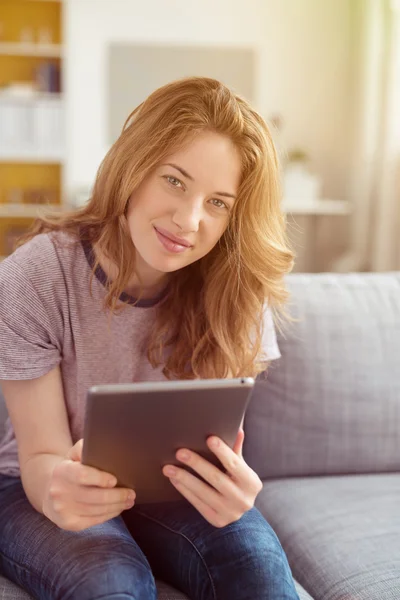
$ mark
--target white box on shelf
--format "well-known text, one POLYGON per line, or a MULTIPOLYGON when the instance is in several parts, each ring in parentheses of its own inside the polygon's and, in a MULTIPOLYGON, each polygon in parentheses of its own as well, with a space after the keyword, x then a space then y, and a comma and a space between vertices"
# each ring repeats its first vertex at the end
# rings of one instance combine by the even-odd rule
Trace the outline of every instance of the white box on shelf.
POLYGON ((40 155, 62 155, 64 146, 64 109, 62 100, 58 98, 47 98, 36 101, 34 109, 34 136, 36 149, 40 155))
POLYGON ((32 104, 29 102, 20 102, 16 103, 10 99, 4 99, 0 104, 0 154, 6 154, 9 149, 19 152, 23 152, 33 146, 33 133, 32 104))
POLYGON ((14 97, 10 94, 0 94, 0 160, 4 161, 9 160, 25 162, 49 162, 62 160, 64 155, 64 109, 62 97, 58 95, 44 94, 14 97))

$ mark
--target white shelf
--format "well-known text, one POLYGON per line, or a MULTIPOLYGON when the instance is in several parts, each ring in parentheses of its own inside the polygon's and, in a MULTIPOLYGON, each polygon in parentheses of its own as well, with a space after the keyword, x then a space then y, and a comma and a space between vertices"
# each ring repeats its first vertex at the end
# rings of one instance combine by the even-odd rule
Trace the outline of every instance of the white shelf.
POLYGON ((59 210, 61 205, 38 204, 12 204, 0 203, 0 218, 16 217, 17 218, 36 218, 41 212, 49 210, 59 210))
POLYGON ((56 44, 39 44, 15 42, 0 42, 0 55, 7 56, 19 56, 38 57, 61 58, 63 51, 63 46, 56 44))
POLYGON ((63 101, 63 94, 59 93, 51 92, 40 92, 36 91, 28 92, 17 92, 9 91, 5 88, 0 91, 0 102, 29 102, 33 102, 53 100, 59 102, 63 101))
POLYGON ((8 151, 7 154, 2 154, 0 150, 0 163, 5 163, 22 164, 26 163, 35 164, 61 164, 64 160, 64 156, 61 152, 53 154, 41 154, 34 150, 30 151, 29 150, 21 152, 20 151, 13 153, 8 151))
POLYGON ((347 215, 351 213, 351 206, 350 202, 341 200, 325 199, 309 201, 305 199, 297 198, 299 199, 284 199, 282 203, 282 208, 285 213, 296 215, 339 215, 347 215))

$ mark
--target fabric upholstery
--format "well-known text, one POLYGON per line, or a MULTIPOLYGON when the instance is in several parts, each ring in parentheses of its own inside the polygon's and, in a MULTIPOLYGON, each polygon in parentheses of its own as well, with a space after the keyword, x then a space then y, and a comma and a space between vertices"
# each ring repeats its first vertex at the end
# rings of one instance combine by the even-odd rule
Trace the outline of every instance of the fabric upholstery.
MULTIPOLYGON (((25 592, 17 586, 0 576, 0 600, 31 600, 31 597, 25 592)), ((186 596, 163 583, 158 583, 158 600, 188 600, 186 596)), ((296 582, 296 589, 299 595, 299 600, 313 600, 311 596, 296 582)))
MULTIPOLYGON (((32 600, 30 596, 23 590, 0 575, 0 600, 32 600)), ((158 583, 158 600, 187 600, 187 596, 177 591, 163 583, 158 583)), ((307 596, 303 599, 306 600, 307 596)))
POLYGON ((400 600, 400 473, 394 474, 296 478, 285 480, 267 481, 257 501, 258 507, 264 514, 277 534, 287 554, 294 576, 316 600, 400 600))
POLYGON ((290 326, 285 335, 278 338, 282 358, 271 363, 266 380, 261 378, 256 384, 246 418, 244 455, 249 464, 257 471, 261 478, 295 476, 400 471, 400 379, 398 375, 400 355, 400 273, 394 274, 318 274, 313 275, 293 274, 288 280, 292 298, 291 314, 298 320, 290 326))

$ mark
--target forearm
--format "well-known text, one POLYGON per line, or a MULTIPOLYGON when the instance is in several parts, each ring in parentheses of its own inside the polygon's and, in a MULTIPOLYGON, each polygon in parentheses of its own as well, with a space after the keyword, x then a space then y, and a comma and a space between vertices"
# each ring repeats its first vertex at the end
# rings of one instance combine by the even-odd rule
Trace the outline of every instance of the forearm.
POLYGON ((47 492, 51 476, 56 466, 63 461, 65 457, 53 454, 38 454, 31 457, 21 464, 21 479, 26 494, 33 507, 39 512, 43 514, 43 501, 47 492))

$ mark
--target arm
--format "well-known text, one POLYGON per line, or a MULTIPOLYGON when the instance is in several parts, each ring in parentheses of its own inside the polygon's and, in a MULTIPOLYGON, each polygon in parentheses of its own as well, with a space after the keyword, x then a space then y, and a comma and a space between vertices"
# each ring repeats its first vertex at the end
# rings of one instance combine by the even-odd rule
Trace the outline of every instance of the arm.
POLYGON ((81 464, 82 439, 73 446, 64 398, 60 369, 56 367, 45 375, 36 379, 21 381, 12 380, 2 381, 2 387, 11 421, 13 425, 17 441, 22 483, 26 494, 33 507, 63 529, 78 531, 106 521, 117 516, 124 510, 133 506, 135 495, 132 490, 116 487, 117 482, 115 476, 81 464))
POLYGON ((58 366, 43 376, 33 380, 13 381, 2 381, 2 388, 10 418, 13 425, 17 441, 22 483, 26 494, 30 502, 37 511, 42 512, 45 491, 48 487, 50 477, 54 469, 65 457, 72 446, 72 442, 64 399, 60 370, 58 366))

